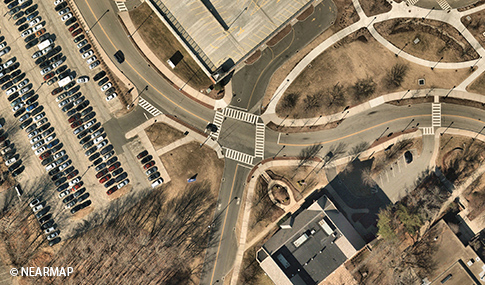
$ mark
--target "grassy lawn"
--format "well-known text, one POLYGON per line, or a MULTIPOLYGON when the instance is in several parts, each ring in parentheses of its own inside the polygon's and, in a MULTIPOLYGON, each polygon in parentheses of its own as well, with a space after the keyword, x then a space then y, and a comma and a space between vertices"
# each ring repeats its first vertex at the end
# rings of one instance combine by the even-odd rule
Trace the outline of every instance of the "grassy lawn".
POLYGON ((389 2, 385 0, 363 0, 359 1, 362 8, 365 14, 369 17, 388 12, 392 9, 391 3, 390 5, 389 2))
POLYGON ((402 90, 428 88, 432 87, 439 88, 453 88, 470 75, 470 69, 452 70, 432 69, 411 63, 395 55, 379 43, 365 30, 360 30, 344 39, 317 57, 298 77, 289 87, 277 105, 276 112, 281 117, 288 115, 293 118, 309 118, 341 112, 345 106, 355 106, 382 95, 402 90), (389 71, 398 64, 405 66, 407 70, 399 87, 388 84, 387 79, 389 71), (374 91, 366 96, 356 96, 353 87, 357 80, 370 79, 375 83, 374 91), (341 89, 341 100, 334 102, 329 95, 338 82, 341 89), (322 96, 311 109, 305 101, 315 95, 322 96), (284 104, 288 96, 295 96, 292 105, 284 104), (420 87, 417 81, 421 78, 426 78, 426 85, 420 87))
POLYGON ((438 61, 443 56, 442 62, 458 62, 467 61, 480 58, 479 56, 465 38, 455 28, 448 24, 443 22, 432 20, 410 19, 404 19, 400 18, 386 21, 375 24, 376 29, 380 34, 394 45, 400 49, 404 47, 404 51, 419 58, 434 61, 438 61), (416 38, 420 40, 417 44, 413 43, 416 38))
POLYGON ((156 150, 166 146, 184 137, 184 133, 166 124, 162 123, 155 123, 145 129, 145 131, 148 137, 156 150))
POLYGON ((485 11, 483 10, 481 11, 480 11, 461 18, 461 22, 466 26, 469 31, 482 46, 485 46, 485 37, 483 36, 483 32, 485 32, 484 23, 485 25, 485 11), (468 16, 472 19, 468 21, 468 16))
POLYGON ((160 19, 154 14, 147 3, 144 3, 135 9, 129 12, 132 21, 135 27, 140 27, 137 32, 156 56, 170 69, 172 68, 167 64, 167 60, 177 51, 181 52, 184 58, 172 71, 185 82, 197 90, 207 89, 212 83, 212 82, 185 49, 173 35, 160 19))
POLYGON ((483 73, 473 82, 468 87, 467 85, 467 90, 470 92, 472 92, 480 94, 485 95, 485 73, 483 73))

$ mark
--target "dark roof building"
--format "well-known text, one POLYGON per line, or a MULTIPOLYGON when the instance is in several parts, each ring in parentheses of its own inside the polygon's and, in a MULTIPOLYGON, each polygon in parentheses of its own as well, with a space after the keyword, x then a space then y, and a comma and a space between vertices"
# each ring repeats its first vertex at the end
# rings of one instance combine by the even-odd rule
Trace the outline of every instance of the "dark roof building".
POLYGON ((276 285, 303 285, 318 284, 366 244, 344 216, 327 197, 324 196, 298 214, 291 217, 281 225, 279 230, 269 239, 257 253, 257 259, 263 269, 276 285))

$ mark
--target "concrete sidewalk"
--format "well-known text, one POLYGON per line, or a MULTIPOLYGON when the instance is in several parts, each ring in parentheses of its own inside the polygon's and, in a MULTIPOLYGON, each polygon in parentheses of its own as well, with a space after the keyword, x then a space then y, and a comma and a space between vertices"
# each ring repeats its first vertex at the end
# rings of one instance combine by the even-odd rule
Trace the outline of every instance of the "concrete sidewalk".
POLYGON ((202 93, 196 90, 178 77, 161 61, 158 58, 148 47, 141 37, 139 33, 135 33, 136 29, 127 11, 118 13, 120 20, 131 36, 132 41, 137 47, 148 61, 155 67, 178 88, 180 92, 181 92, 190 98, 204 105, 209 106, 214 109, 218 109, 225 108, 230 102, 232 98, 232 90, 231 86, 232 82, 229 82, 225 87, 225 93, 224 98, 217 100, 213 99, 202 93))
MULTIPOLYGON (((352 116, 359 113, 389 101, 399 100, 406 92, 398 92, 384 95, 349 109, 347 113, 338 113, 323 117, 319 117, 295 120, 285 120, 276 115, 276 105, 290 85, 299 75, 313 60, 327 49, 342 39, 363 27, 367 27, 372 35, 382 44, 391 51, 395 53, 399 52, 400 50, 382 37, 371 24, 397 18, 408 18, 412 15, 417 18, 428 16, 427 18, 445 22, 453 26, 459 31, 463 31, 462 34, 482 58, 485 57, 485 50, 461 22, 460 18, 468 14, 485 9, 483 5, 469 11, 459 12, 453 9, 450 13, 440 10, 434 10, 432 11, 414 6, 408 7, 404 1, 400 3, 393 2, 391 11, 374 17, 367 17, 362 10, 358 0, 353 0, 353 3, 360 17, 359 21, 340 31, 330 37, 314 49, 307 55, 294 67, 276 90, 265 112, 261 117, 266 124, 272 122, 278 125, 287 126, 303 126, 306 124, 311 125, 318 120, 321 124, 339 120, 346 116, 352 116)), ((448 69, 469 68, 476 63, 476 70, 467 78, 456 87, 454 91, 449 94, 447 89, 435 89, 428 94, 429 89, 412 90, 413 96, 423 96, 423 94, 438 96, 446 96, 466 99, 481 102, 485 102, 485 97, 481 95, 467 92, 465 88, 470 84, 485 71, 485 60, 473 60, 473 61, 454 63, 444 63, 440 62, 437 68, 442 69, 448 69)), ((399 56, 405 59, 418 64, 429 67, 435 66, 437 62, 430 61, 418 58, 409 54, 402 50, 399 56)))

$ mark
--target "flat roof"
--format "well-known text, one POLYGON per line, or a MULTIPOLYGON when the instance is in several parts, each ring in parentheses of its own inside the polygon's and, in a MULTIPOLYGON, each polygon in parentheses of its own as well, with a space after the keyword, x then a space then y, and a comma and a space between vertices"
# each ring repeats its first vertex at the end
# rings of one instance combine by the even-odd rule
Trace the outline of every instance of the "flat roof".
POLYGON ((261 44, 270 38, 273 33, 288 22, 314 0, 217 0, 213 1, 203 0, 199 1, 189 0, 150 0, 163 11, 162 7, 167 8, 176 20, 181 26, 178 30, 179 34, 184 34, 180 30, 184 30, 202 51, 213 66, 218 67, 229 59, 237 63, 261 44))

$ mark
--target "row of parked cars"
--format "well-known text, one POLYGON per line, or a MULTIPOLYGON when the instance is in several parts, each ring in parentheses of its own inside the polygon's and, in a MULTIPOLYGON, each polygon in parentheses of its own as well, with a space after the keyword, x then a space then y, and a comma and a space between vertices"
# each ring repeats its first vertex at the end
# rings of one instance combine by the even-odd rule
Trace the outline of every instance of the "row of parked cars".
MULTIPOLYGON (((104 128, 100 128, 101 124, 95 120, 95 111, 85 111, 93 109, 89 106, 89 101, 74 91, 64 94, 58 95, 56 99, 59 103, 59 108, 68 115, 68 122, 73 130, 84 150, 86 155, 97 173, 96 177, 105 188, 110 188, 106 191, 111 193, 125 186, 129 183, 128 174, 121 168, 121 164, 116 156, 114 156, 114 147, 110 144, 106 134, 104 128), (82 112, 71 110, 77 110, 80 106, 87 109, 82 112)), ((68 29, 74 38, 74 42, 79 50, 84 60, 85 58, 90 69, 100 66, 100 62, 94 54, 89 43, 78 24, 74 16, 69 16, 66 20, 71 25, 68 29)), ((99 80, 98 84, 103 92, 107 92, 107 102, 117 96, 112 85, 106 76, 106 71, 99 71, 93 78, 94 82, 99 80)), ((63 14, 68 15, 72 13, 67 3, 63 0, 56 0, 54 10, 59 10, 59 15, 63 14)), ((89 79, 84 79, 78 83, 89 81, 89 79)), ((51 94, 56 95, 56 88, 51 94)))
POLYGON ((29 205, 31 208, 34 214, 41 226, 41 228, 44 232, 48 241, 50 246, 53 246, 61 241, 60 235, 60 231, 52 218, 52 214, 48 212, 52 209, 48 206, 47 206, 45 201, 42 201, 38 198, 36 198, 31 201, 29 205))
POLYGON ((162 184, 164 180, 160 176, 160 172, 159 174, 158 169, 155 165, 155 162, 152 155, 149 155, 147 150, 144 150, 137 155, 137 159, 139 159, 144 169, 148 179, 151 183, 152 188, 154 188, 162 184))

